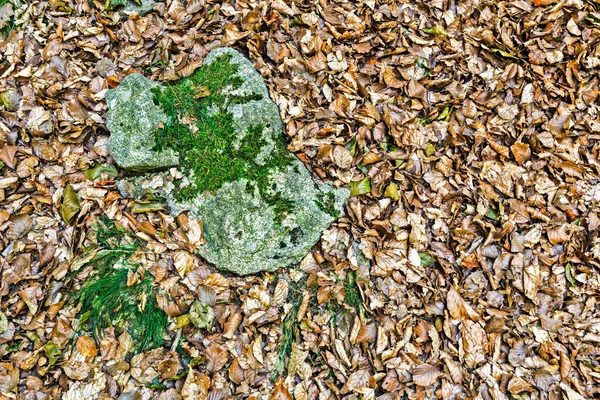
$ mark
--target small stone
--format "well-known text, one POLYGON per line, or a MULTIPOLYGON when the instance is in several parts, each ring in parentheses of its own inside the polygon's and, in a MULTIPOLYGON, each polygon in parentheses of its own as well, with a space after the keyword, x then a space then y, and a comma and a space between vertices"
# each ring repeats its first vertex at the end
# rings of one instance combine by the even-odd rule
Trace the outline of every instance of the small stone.
POLYGON ((349 197, 349 189, 337 189, 328 184, 317 185, 305 165, 285 149, 282 138, 283 126, 277 106, 270 98, 262 77, 242 54, 230 48, 220 48, 209 53, 200 71, 201 79, 192 77, 180 86, 162 86, 159 91, 152 89, 160 86, 140 76, 126 78, 121 85, 106 95, 110 111, 107 123, 112 135, 109 148, 115 159, 123 168, 139 171, 178 165, 179 175, 167 171, 121 180, 117 184, 123 196, 141 198, 151 190, 153 196, 165 197, 173 216, 185 211, 202 221, 206 243, 198 249, 199 254, 218 268, 242 275, 274 270, 299 263, 332 222, 340 216, 349 197), (191 93, 197 103, 178 100, 177 106, 187 107, 187 113, 172 115, 172 107, 164 106, 172 94, 191 93), (162 152, 155 151, 157 136, 167 140, 162 152), (202 79, 214 77, 228 83, 219 87, 202 79), (210 148, 185 148, 190 143, 211 143, 210 148), (181 139, 182 134, 190 137, 174 144, 168 141, 175 137, 181 139), (234 70, 230 80, 222 74, 234 70), (160 132, 161 126, 177 130, 160 132), (125 129, 118 124, 128 117, 125 129), (164 183, 158 187, 150 183, 158 180, 164 183), (162 166, 148 168, 159 160, 162 166), (130 149, 139 143, 142 150, 130 149))

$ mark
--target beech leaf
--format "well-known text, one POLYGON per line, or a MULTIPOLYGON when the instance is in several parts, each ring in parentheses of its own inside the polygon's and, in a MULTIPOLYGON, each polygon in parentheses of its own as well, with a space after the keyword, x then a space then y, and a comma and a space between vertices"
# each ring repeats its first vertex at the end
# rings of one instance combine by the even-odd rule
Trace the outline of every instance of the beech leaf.
POLYGON ((365 178, 359 181, 354 181, 350 182, 350 195, 352 196, 356 196, 367 193, 370 193, 371 189, 370 181, 368 177, 365 178))
POLYGON ((71 223, 74 217, 81 209, 79 201, 77 195, 74 190, 70 183, 65 188, 62 196, 60 205, 59 209, 59 213, 63 219, 67 224, 71 223))

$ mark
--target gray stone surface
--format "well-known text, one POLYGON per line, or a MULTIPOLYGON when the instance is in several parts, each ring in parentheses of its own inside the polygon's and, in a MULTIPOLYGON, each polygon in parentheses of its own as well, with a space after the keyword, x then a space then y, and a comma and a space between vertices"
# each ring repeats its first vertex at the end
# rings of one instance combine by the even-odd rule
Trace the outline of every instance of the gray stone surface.
POLYGON ((106 98, 109 110, 107 114, 107 127, 111 133, 108 145, 109 150, 116 163, 122 168, 138 172, 154 170, 178 165, 178 155, 172 150, 157 152, 153 150, 155 143, 155 135, 159 127, 159 123, 164 123, 168 120, 161 108, 153 103, 153 95, 150 90, 159 85, 137 73, 125 77, 118 87, 107 91, 106 98))
POLYGON ((125 13, 137 12, 140 16, 144 16, 148 14, 153 11, 156 0, 141 0, 141 5, 136 5, 133 1, 129 0, 125 8, 125 13))
MULTIPOLYGON (((149 190, 155 195, 164 197, 173 215, 186 211, 192 216, 202 220, 206 242, 199 250, 200 255, 220 269, 243 275, 264 271, 270 271, 297 264, 320 238, 322 232, 343 213, 343 208, 349 197, 349 190, 344 188, 337 189, 327 184, 317 185, 303 163, 293 156, 292 161, 284 170, 272 169, 269 176, 268 195, 276 194, 292 202, 293 206, 290 211, 279 218, 273 206, 261 196, 257 187, 245 179, 224 183, 216 192, 204 192, 189 200, 181 201, 174 196, 178 187, 185 186, 186 177, 174 171, 150 174, 122 180, 117 184, 123 195, 136 198, 149 190)), ((227 106, 227 110, 232 114, 235 128, 241 141, 250 125, 261 125, 265 127, 263 133, 266 143, 260 151, 255 162, 264 166, 275 146, 280 145, 276 139, 282 135, 283 129, 277 106, 269 98, 267 89, 262 78, 247 59, 233 49, 221 48, 211 52, 204 61, 205 65, 211 63, 220 55, 227 53, 231 55, 230 62, 239 64, 237 75, 243 78, 243 84, 237 89, 229 88, 229 93, 241 95, 262 95, 261 99, 227 106)), ((144 97, 143 104, 138 102, 136 106, 143 110, 151 109, 152 98, 144 97)), ((144 118, 144 113, 133 113, 130 127, 139 124, 138 118, 144 118)), ((111 152, 126 152, 119 147, 126 145, 123 141, 110 146, 111 152)), ((145 163, 136 155, 136 165, 149 165, 149 160, 145 163)), ((165 159, 173 161, 176 157, 169 155, 165 159)), ((160 113, 153 109, 152 114, 160 117, 160 113)))

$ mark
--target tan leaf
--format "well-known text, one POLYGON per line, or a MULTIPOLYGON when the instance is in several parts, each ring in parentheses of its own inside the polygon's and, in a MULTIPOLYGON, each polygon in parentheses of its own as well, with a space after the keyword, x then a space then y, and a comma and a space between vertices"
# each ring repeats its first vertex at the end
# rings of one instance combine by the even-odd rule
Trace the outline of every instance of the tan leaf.
POLYGON ((251 31, 244 32, 240 32, 237 26, 231 23, 225 25, 225 34, 222 40, 222 46, 230 46, 236 42, 252 33, 251 31))
POLYGON ((53 129, 52 118, 50 111, 46 110, 42 107, 33 107, 29 115, 26 127, 34 136, 45 136, 51 133, 53 129))
POLYGON ((17 163, 16 155, 18 148, 17 146, 10 146, 6 144, 5 143, 3 147, 0 151, 0 160, 9 167, 13 169, 16 167, 16 161, 17 163))
POLYGON ((274 290, 273 297, 272 295, 271 303, 276 306, 281 305, 287 299, 289 287, 289 283, 286 279, 281 279, 277 284, 274 290))
POLYGON ((377 338, 377 327, 373 322, 372 324, 366 325, 361 326, 356 341, 358 343, 370 343, 374 342, 377 338))
POLYGON ((565 230, 565 224, 560 226, 552 229, 547 232, 548 239, 552 244, 556 244, 560 243, 567 242, 570 240, 570 236, 565 230))
POLYGON ((562 379, 566 379, 570 374, 571 372, 572 364, 567 354, 561 351, 560 356, 560 374, 562 379))
POLYGON ((413 369, 412 376, 413 380, 417 385, 422 386, 429 386, 433 385, 441 374, 439 370, 436 367, 429 364, 422 364, 417 366, 413 369))
POLYGON ((370 152, 366 154, 362 157, 361 164, 364 165, 369 165, 377 162, 381 160, 382 159, 380 155, 374 152, 370 152))
POLYGON ((475 320, 475 321, 479 319, 477 313, 467 304, 454 287, 450 287, 447 296, 447 307, 450 314, 453 319, 462 320, 468 318, 475 320))
POLYGON ((526 262, 523 269, 523 280, 524 292, 527 297, 536 303, 537 303, 537 293, 538 285, 540 278, 540 271, 539 264, 531 262, 526 262))
POLYGON ((497 153, 503 157, 508 158, 509 156, 509 148, 493 140, 489 140, 488 142, 491 148, 497 153))
POLYGON ((176 357, 172 357, 161 361, 158 365, 157 370, 162 379, 170 379, 175 376, 182 366, 176 357))
POLYGON ((242 320, 242 316, 240 312, 235 312, 233 313, 232 313, 227 321, 224 325, 224 329, 223 336, 228 339, 232 339, 234 336, 236 330, 242 320))
POLYGON ((403 84, 403 82, 397 78, 392 67, 387 66, 383 66, 381 74, 384 81, 387 86, 393 88, 402 88, 403 84))
POLYGON ((461 364, 455 361, 450 357, 445 357, 444 360, 450 377, 454 383, 459 384, 463 382, 463 370, 461 364))
POLYGON ((181 391, 181 394, 184 400, 208 400, 208 392, 210 385, 210 378, 206 375, 202 373, 197 372, 192 368, 190 368, 187 376, 181 391))
POLYGON ((186 12, 189 14, 193 14, 203 9, 205 9, 204 8, 206 4, 206 0, 190 0, 186 2, 186 12))
POLYGON ((425 226, 425 221, 423 217, 417 214, 413 213, 408 213, 407 219, 411 226, 411 230, 409 238, 410 242, 419 250, 421 245, 427 242, 427 238, 425 226))
POLYGON ((264 364, 263 351, 262 335, 258 335, 251 347, 253 357, 261 364, 264 364))
POLYGON ((78 338, 76 343, 76 347, 79 352, 86 357, 96 357, 98 352, 95 340, 88 336, 82 336, 78 338))
POLYGON ((228 375, 231 380, 238 385, 245 380, 246 376, 244 371, 240 366, 238 361, 237 358, 233 358, 232 362, 229 369, 228 375))
POLYGON ((275 388, 272 394, 269 399, 270 400, 292 400, 292 396, 289 393, 287 389, 283 384, 283 380, 281 377, 276 383, 275 388))
POLYGON ((194 267, 194 258, 189 252, 182 250, 175 252, 174 259, 174 263, 176 268, 178 272, 181 277, 185 277, 194 267))
POLYGON ((216 372, 220 370, 227 364, 228 360, 228 353, 227 348, 223 345, 214 342, 205 350, 204 355, 206 359, 206 367, 208 371, 212 372, 216 372))
POLYGON ((339 168, 344 169, 349 169, 352 163, 352 156, 349 150, 344 147, 340 146, 336 146, 333 150, 332 155, 332 160, 339 168))
POLYGON ((348 378, 341 391, 344 394, 354 391, 358 388, 368 387, 369 379, 370 375, 367 370, 361 369, 352 373, 348 378))
POLYGON ((531 151, 529 145, 525 143, 517 142, 511 146, 511 150, 515 159, 519 165, 521 165, 531 157, 531 151))
POLYGON ((215 290, 212 288, 205 285, 199 285, 197 291, 197 296, 198 300, 210 306, 214 307, 216 303, 217 296, 215 290))
POLYGON ((305 292, 303 296, 303 298, 298 310, 297 317, 297 321, 300 322, 303 320, 308 310, 309 302, 310 298, 310 294, 309 292, 305 292))
POLYGON ((517 395, 521 393, 526 391, 529 392, 533 390, 533 386, 523 379, 523 378, 514 376, 510 381, 507 388, 510 393, 514 395, 517 395))
POLYGON ((56 343, 60 349, 63 349, 70 340, 72 335, 73 331, 69 322, 66 317, 62 316, 58 318, 58 319, 54 327, 51 332, 50 337, 54 343, 56 343))

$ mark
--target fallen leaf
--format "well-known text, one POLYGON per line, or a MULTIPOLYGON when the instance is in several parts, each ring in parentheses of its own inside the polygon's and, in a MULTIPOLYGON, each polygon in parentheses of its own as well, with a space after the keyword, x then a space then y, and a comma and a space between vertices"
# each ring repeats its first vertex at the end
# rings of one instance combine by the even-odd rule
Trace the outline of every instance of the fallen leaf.
POLYGON ((75 192, 70 184, 67 184, 63 192, 59 208, 59 212, 64 221, 68 224, 71 223, 74 217, 81 209, 79 201, 75 192))

